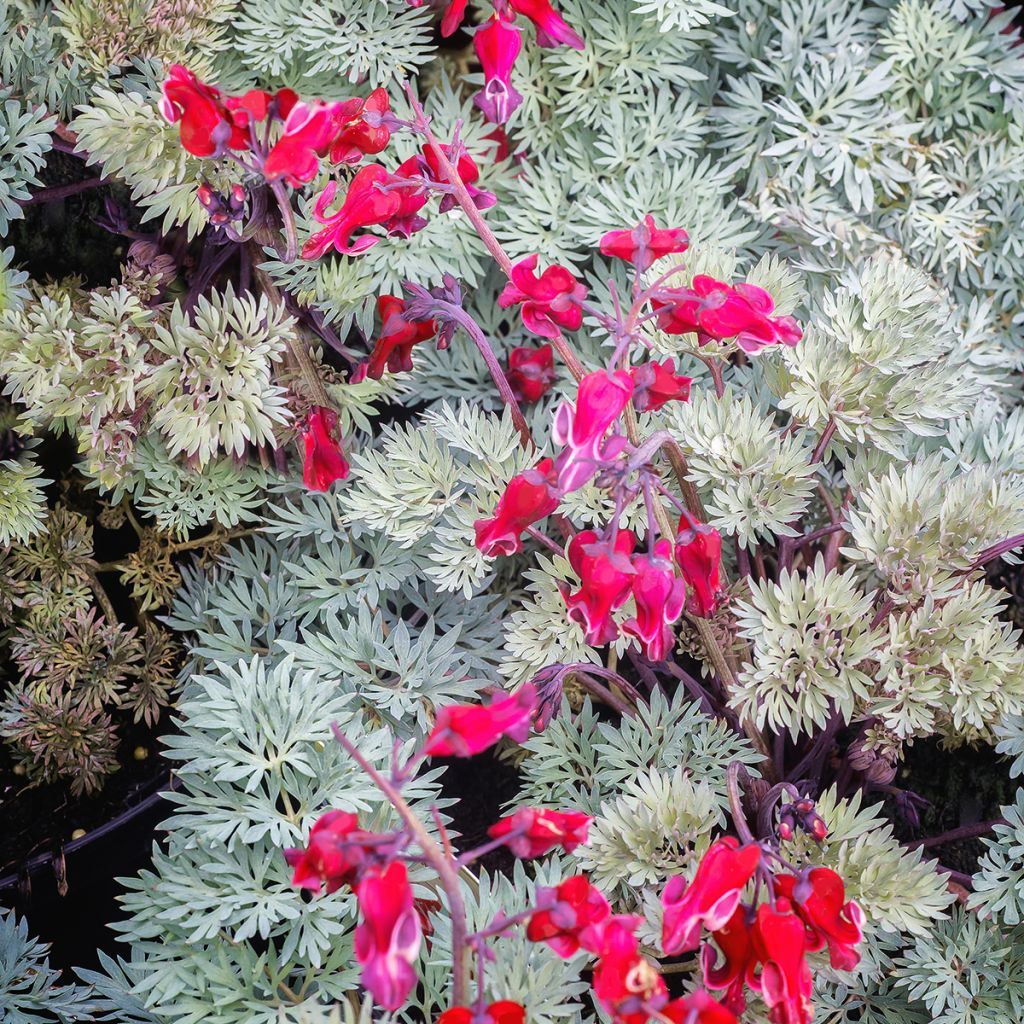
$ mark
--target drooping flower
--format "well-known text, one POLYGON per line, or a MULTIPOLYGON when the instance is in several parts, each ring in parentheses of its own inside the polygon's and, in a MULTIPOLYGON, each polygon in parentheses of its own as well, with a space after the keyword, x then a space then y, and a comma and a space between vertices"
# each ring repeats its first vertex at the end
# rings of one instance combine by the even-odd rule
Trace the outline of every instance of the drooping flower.
POLYGON ((610 916, 610 907, 604 895, 583 875, 574 875, 554 888, 540 890, 537 896, 554 899, 552 905, 546 909, 539 910, 530 917, 527 927, 527 938, 534 942, 546 942, 559 956, 569 959, 582 947, 596 953, 599 946, 594 928, 610 916))
POLYGON ((655 261, 669 254, 686 252, 688 245, 688 233, 682 229, 657 229, 653 217, 648 215, 632 229, 608 232, 600 239, 600 251, 605 255, 621 259, 634 264, 641 271, 647 270, 655 261))
POLYGON ((350 468, 336 436, 337 414, 327 407, 315 406, 311 410, 302 434, 305 451, 303 477, 305 486, 313 490, 326 491, 335 481, 347 478, 350 468))
POLYGON ((520 33, 510 20, 497 13, 474 34, 474 48, 481 63, 484 75, 484 87, 474 96, 474 103, 483 113, 486 119, 497 124, 504 124, 524 100, 511 83, 511 71, 520 52, 522 43, 520 33))
POLYGON ((490 1004, 484 1011, 483 1018, 476 1017, 473 1010, 468 1007, 453 1007, 443 1012, 437 1019, 437 1024, 525 1024, 525 1011, 523 1006, 510 1000, 501 1000, 490 1004))
POLYGON ((859 964, 860 954, 856 948, 863 939, 864 912, 856 902, 846 900, 844 882, 838 874, 830 869, 819 866, 800 878, 785 874, 775 875, 776 893, 791 900, 795 911, 808 928, 808 948, 814 952, 827 942, 832 966, 841 970, 851 970, 859 964))
POLYGON ((518 858, 530 858, 541 856, 558 847, 569 854, 586 842, 591 817, 579 811, 565 812, 545 809, 521 808, 512 814, 501 819, 488 829, 488 835, 496 839, 505 838, 505 846, 518 858))
POLYGON ((488 705, 447 705, 438 711, 435 724, 423 747, 423 753, 428 756, 449 756, 468 757, 486 750, 505 736, 521 744, 529 734, 531 721, 536 708, 537 690, 527 682, 512 695, 488 705))
POLYGON ((226 107, 233 112, 233 120, 244 127, 248 118, 257 121, 264 121, 270 114, 285 120, 300 98, 292 89, 284 88, 272 94, 260 89, 252 89, 240 97, 226 97, 225 102, 226 107))
POLYGON ((664 1006, 658 1013, 673 1024, 737 1024, 736 1015, 705 992, 695 991, 689 995, 672 1001, 664 1006))
POLYGON ((675 364, 674 359, 668 358, 661 362, 651 361, 632 368, 629 372, 634 386, 632 401, 635 409, 639 412, 648 412, 657 411, 670 401, 680 401, 685 402, 689 400, 692 378, 675 373, 675 364))
POLYGON ((527 17, 535 25, 537 44, 543 47, 553 47, 564 44, 572 48, 582 50, 585 46, 583 39, 573 30, 555 10, 549 0, 507 0, 512 10, 527 17))
POLYGON ((796 345, 803 333, 792 316, 771 317, 775 304, 769 293, 759 287, 745 283, 732 286, 705 275, 696 275, 690 288, 676 290, 670 301, 658 300, 654 304, 659 313, 657 326, 668 334, 697 333, 701 345, 710 339, 725 340, 733 337, 741 350, 754 355, 765 347, 774 344, 796 345))
POLYGON ((475 544, 484 556, 490 558, 512 554, 522 550, 521 536, 526 529, 555 511, 560 500, 553 459, 545 458, 535 466, 512 478, 491 517, 474 521, 475 544))
POLYGON ((163 84, 159 109, 164 118, 172 124, 180 122, 180 141, 185 150, 195 156, 204 158, 218 156, 228 149, 244 150, 249 147, 249 134, 235 120, 226 105, 219 90, 200 81, 194 73, 181 65, 176 64, 171 66, 167 80, 163 84))
POLYGON ((680 618, 685 602, 686 590, 684 582, 676 577, 672 556, 672 543, 663 537, 656 542, 653 555, 636 555, 632 562, 634 573, 630 584, 636 607, 636 616, 623 623, 622 632, 638 639, 645 657, 652 661, 662 661, 672 648, 675 637, 671 626, 680 618))
POLYGON ((612 915, 594 928, 598 958, 593 974, 593 990, 596 998, 617 1024, 648 1024, 651 1004, 662 1007, 667 1000, 667 988, 657 968, 640 953, 635 931, 638 919, 612 915))
POLYGON ((369 359, 352 374, 351 381, 357 382, 368 377, 379 381, 386 369, 393 373, 409 371, 413 368, 412 351, 415 345, 436 337, 436 327, 433 321, 411 321, 406 315, 406 302, 397 296, 383 295, 377 299, 377 307, 382 323, 381 331, 369 359))
POLYGON ((394 861, 382 870, 372 870, 358 884, 356 894, 362 920, 354 932, 355 957, 362 967, 361 982, 379 1005, 390 1011, 398 1010, 418 980, 412 965, 417 956, 422 938, 421 927, 405 865, 400 861, 394 861))
POLYGON ((320 158, 326 155, 340 125, 361 107, 361 99, 329 104, 319 101, 309 104, 300 101, 293 106, 285 122, 282 134, 270 149, 264 165, 264 176, 269 180, 282 177, 295 188, 313 179, 318 171, 320 158))
MULTIPOLYGON (((459 204, 452 190, 452 183, 432 145, 426 145, 421 153, 403 162, 396 170, 396 175, 407 178, 422 177, 427 184, 437 187, 442 191, 438 212, 445 213, 459 204)), ((458 159, 454 161, 454 149, 446 143, 438 146, 450 163, 454 162, 458 177, 466 189, 474 205, 481 210, 489 209, 496 201, 495 194, 479 189, 475 183, 479 180, 480 171, 473 157, 463 149, 459 154, 458 159)))
POLYGON ((684 511, 681 515, 675 546, 675 557, 684 578, 690 589, 688 599, 691 612, 701 617, 710 617, 718 607, 720 588, 721 536, 717 530, 696 520, 689 512, 684 511))
POLYGON ((390 112, 389 98, 385 89, 379 88, 372 91, 365 101, 357 101, 359 105, 349 113, 341 130, 332 141, 329 152, 329 158, 332 163, 358 163, 363 156, 377 154, 384 150, 390 141, 391 132, 383 117, 390 112))
POLYGON ((726 989, 722 1002, 729 1010, 738 1015, 743 1013, 746 1006, 745 985, 748 972, 753 972, 758 962, 753 940, 754 912, 743 905, 738 905, 729 920, 720 928, 712 931, 712 937, 722 955, 722 963, 718 965, 716 952, 711 943, 705 943, 701 949, 701 959, 704 983, 710 989, 726 989))
POLYGON ((284 858, 294 870, 292 884, 297 887, 310 889, 318 893, 325 884, 327 893, 332 893, 344 885, 350 885, 370 861, 372 850, 368 845, 352 840, 367 834, 359 830, 357 815, 335 809, 322 815, 311 828, 307 848, 284 849, 284 858))
POLYGON ((535 348, 524 346, 513 348, 509 354, 507 379, 518 401, 525 404, 536 402, 553 387, 556 377, 552 348, 548 344, 535 348))
POLYGON ((761 859, 761 850, 755 843, 741 846, 735 838, 726 836, 713 842, 700 861, 693 881, 688 885, 683 875, 673 877, 664 890, 662 900, 664 909, 662 939, 663 950, 668 955, 676 955, 698 947, 702 925, 712 932, 722 929, 729 921, 738 906, 743 888, 752 877, 761 859))
POLYGON ((619 530, 613 543, 610 537, 600 541, 593 530, 578 532, 569 544, 568 559, 581 581, 580 589, 573 594, 565 584, 560 589, 568 609, 568 617, 583 627, 587 643, 593 646, 602 646, 615 640, 619 631, 611 614, 629 598, 633 572, 630 557, 635 545, 635 537, 630 530, 619 530))
POLYGON ((578 330, 582 324, 583 311, 580 303, 586 298, 587 290, 568 269, 560 265, 550 266, 539 275, 536 271, 538 260, 537 253, 521 260, 512 267, 510 283, 506 285, 499 297, 499 305, 503 308, 521 304, 524 327, 533 333, 548 338, 558 338, 561 329, 578 330))
POLYGON ((441 24, 441 33, 443 37, 448 37, 455 33, 464 21, 468 0, 449 0, 441 24))
POLYGON ((748 973, 747 980, 750 987, 758 991, 769 1009, 769 1018, 772 1024, 808 1024, 813 1018, 811 973, 805 957, 806 948, 804 923, 792 912, 788 899, 778 898, 774 908, 769 904, 761 904, 758 909, 756 927, 752 932, 755 948, 762 967, 759 974, 748 973))

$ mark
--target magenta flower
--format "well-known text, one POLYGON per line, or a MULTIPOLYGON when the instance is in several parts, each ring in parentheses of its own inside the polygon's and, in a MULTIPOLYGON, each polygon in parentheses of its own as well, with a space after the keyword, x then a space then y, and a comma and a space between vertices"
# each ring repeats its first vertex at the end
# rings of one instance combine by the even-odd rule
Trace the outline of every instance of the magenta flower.
POLYGON ((634 408, 639 412, 657 411, 670 401, 689 401, 692 378, 675 374, 675 362, 669 357, 662 362, 653 361, 631 368, 630 373, 634 386, 632 398, 634 408))
POLYGON ((543 47, 553 47, 563 44, 579 50, 584 49, 584 41, 564 20, 554 9, 549 0, 506 0, 512 10, 527 17, 535 26, 537 43, 543 47))
POLYGON ((319 101, 309 104, 300 101, 293 106, 284 124, 283 133, 270 150, 264 166, 264 175, 268 180, 283 177, 294 188, 313 179, 319 169, 319 158, 326 154, 342 123, 361 107, 363 101, 355 99, 342 102, 329 104, 319 101))
POLYGON ((464 19, 468 0, 449 0, 441 24, 441 33, 443 37, 449 37, 460 27, 464 19))
POLYGON ((608 232, 600 239, 600 251, 604 254, 635 264, 640 271, 647 270, 653 262, 669 254, 686 252, 688 245, 688 233, 682 229, 657 229, 652 216, 648 215, 638 225, 631 229, 608 232))
POLYGON ((616 371, 598 370, 584 376, 579 382, 575 407, 563 402, 556 411, 552 432, 555 442, 566 447, 559 468, 559 481, 564 490, 574 490, 592 476, 602 461, 617 454, 622 445, 609 447, 604 441, 609 429, 622 413, 633 394, 633 380, 628 372, 621 370, 616 371))
POLYGON ((434 338, 437 332, 436 325, 432 320, 422 321, 411 320, 405 315, 406 303, 402 298, 383 294, 376 302, 382 323, 381 331, 369 359, 356 370, 350 379, 353 383, 367 378, 380 379, 386 369, 393 373, 408 371, 413 368, 412 350, 415 345, 434 338))
POLYGON ((337 414, 327 407, 315 406, 310 411, 305 428, 302 433, 305 451, 303 478, 305 486, 312 490, 327 491, 336 480, 344 480, 349 475, 350 467, 335 435, 337 424, 337 414))
POLYGON ((363 156, 376 154, 384 150, 390 141, 390 129, 384 119, 390 112, 389 98, 385 89, 379 88, 372 91, 364 103, 360 101, 358 108, 354 108, 343 128, 331 143, 329 157, 332 163, 358 163, 363 156))
POLYGON ((166 120, 172 124, 180 122, 180 141, 186 151, 197 157, 213 157, 221 155, 228 149, 242 150, 249 148, 249 135, 235 120, 226 105, 219 90, 200 81, 194 73, 181 65, 171 65, 168 79, 163 84, 159 110, 166 120))
POLYGON ((743 889, 753 876, 761 858, 761 848, 753 843, 741 847, 736 839, 728 836, 713 842, 700 861, 693 881, 688 885, 684 876, 676 876, 669 881, 662 895, 663 911, 662 947, 666 955, 674 956, 698 947, 702 925, 711 931, 718 931, 728 923, 739 903, 743 889))
POLYGON ((249 117, 255 121, 263 121, 272 114, 285 120, 300 98, 292 89, 284 88, 272 94, 260 89, 252 89, 240 97, 227 97, 225 103, 237 124, 247 125, 249 117))
POLYGON ((565 812, 545 809, 521 808, 511 815, 501 819, 488 829, 488 835, 497 839, 507 837, 504 844, 517 858, 535 858, 558 848, 570 853, 587 841, 588 828, 592 820, 588 815, 577 811, 565 812))
POLYGON ((307 848, 284 849, 286 862, 294 869, 292 885, 319 892, 325 884, 328 894, 353 882, 359 872, 368 862, 369 851, 365 846, 351 841, 353 837, 361 835, 356 814, 335 810, 323 814, 312 827, 307 848))
POLYGON ((692 613, 705 618, 710 616, 717 610, 720 590, 721 537, 717 530, 696 520, 690 513, 684 511, 681 516, 675 546, 675 557, 684 578, 690 589, 688 601, 692 613))
POLYGON ((854 900, 846 901, 844 880, 831 869, 820 867, 811 870, 803 877, 781 874, 775 876, 776 893, 793 901, 796 914, 804 921, 807 929, 808 947, 813 952, 828 944, 831 965, 838 970, 853 970, 860 961, 860 953, 855 947, 863 940, 864 912, 854 900))
POLYGON ((383 870, 377 869, 367 873, 357 886, 356 893, 362 920, 355 930, 354 941, 356 958, 362 967, 361 982, 379 1005, 390 1011, 398 1010, 418 980, 412 965, 417 958, 422 936, 420 917, 415 909, 413 895, 404 863, 395 860, 383 870))
POLYGON ((593 646, 602 646, 615 640, 619 631, 611 614, 629 598, 633 573, 630 557, 635 546, 635 537, 630 530, 619 530, 613 544, 610 538, 599 540, 595 531, 587 530, 578 533, 569 544, 568 557, 570 564, 581 580, 580 589, 571 594, 567 585, 562 584, 559 588, 567 606, 569 619, 580 624, 584 630, 587 643, 593 646))
POLYGON ((644 654, 651 661, 662 661, 671 649, 675 638, 671 625, 679 619, 685 603, 686 590, 684 582, 676 577, 672 557, 672 543, 663 537, 657 541, 653 555, 638 555, 633 558, 634 574, 631 587, 636 607, 636 616, 623 623, 622 632, 637 639, 644 654))
POLYGON ((593 949, 596 945, 595 927, 610 917, 610 907, 604 895, 583 875, 574 875, 553 889, 541 889, 538 894, 555 896, 554 904, 548 909, 538 911, 530 917, 527 928, 527 938, 533 942, 546 942, 559 956, 569 959, 581 948, 593 949))
POLYGON ((474 34, 474 47, 482 65, 485 81, 482 89, 474 98, 474 102, 488 120, 497 124, 504 124, 524 100, 511 84, 511 72, 521 49, 520 31, 506 17, 496 14, 474 34))
POLYGON ((535 466, 511 478, 491 518, 477 520, 474 524, 476 546, 485 557, 492 558, 522 551, 521 534, 529 527, 552 513, 558 506, 560 499, 553 459, 545 458, 535 466))
POLYGON ((512 349, 509 354, 507 379, 518 401, 522 404, 529 404, 537 401, 552 388, 556 377, 551 346, 545 345, 536 348, 523 346, 512 349))
POLYGON ((548 268, 538 276, 536 272, 538 256, 534 254, 521 260, 512 267, 510 282, 499 295, 499 305, 503 308, 521 304, 523 323, 528 330, 543 337, 554 338, 559 336, 561 328, 576 330, 582 325, 583 310, 580 304, 586 297, 587 291, 565 266, 555 265, 548 268))
POLYGON ((486 750, 504 736, 521 743, 527 738, 536 708, 537 692, 532 684, 526 683, 511 696, 496 701, 489 705, 451 705, 443 707, 438 711, 434 727, 423 748, 425 756, 447 756, 468 757, 486 750))
POLYGON ((747 984, 758 993, 769 1009, 769 1019, 776 1024, 811 1024, 814 1014, 811 998, 813 985, 809 966, 806 960, 805 926, 792 910, 791 904, 784 898, 779 898, 773 906, 766 903, 758 906, 756 927, 753 931, 754 946, 762 966, 759 974, 748 973, 747 984))

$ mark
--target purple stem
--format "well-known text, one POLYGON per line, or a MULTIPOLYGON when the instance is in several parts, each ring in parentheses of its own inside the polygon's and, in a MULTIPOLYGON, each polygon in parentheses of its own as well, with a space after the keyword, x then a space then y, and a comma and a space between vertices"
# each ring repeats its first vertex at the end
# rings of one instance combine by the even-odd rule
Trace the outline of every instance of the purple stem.
POLYGON ((972 564, 969 571, 974 570, 1020 546, 1024 546, 1024 534, 1018 534, 997 543, 983 550, 972 564))
POLYGON ((994 820, 975 823, 958 827, 938 835, 918 840, 904 844, 910 849, 940 846, 961 840, 975 838, 986 835, 993 830, 996 825, 1006 824, 1006 819, 1000 818, 994 820))
POLYGON ((43 203, 56 202, 103 185, 107 183, 106 178, 102 177, 95 177, 72 184, 41 188, 33 193, 29 198, 17 201, 23 207, 43 203))

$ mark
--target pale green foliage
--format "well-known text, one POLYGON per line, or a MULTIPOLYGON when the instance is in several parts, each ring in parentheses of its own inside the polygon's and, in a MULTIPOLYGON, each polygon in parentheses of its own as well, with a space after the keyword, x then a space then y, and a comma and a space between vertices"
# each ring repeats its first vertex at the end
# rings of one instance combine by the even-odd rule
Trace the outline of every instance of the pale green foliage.
POLYGON ((793 526, 807 507, 814 487, 811 453, 795 436, 782 437, 771 416, 758 408, 750 397, 728 387, 720 400, 710 388, 696 391, 688 403, 673 403, 669 424, 687 457, 690 470, 689 478, 710 492, 707 507, 710 523, 736 537, 750 548, 760 539, 770 539, 773 535, 792 536, 797 532, 793 526))
POLYGON ((13 247, 8 247, 0 251, 0 314, 8 309, 16 307, 29 298, 29 291, 23 286, 28 278, 28 274, 13 267, 13 262, 15 253, 13 247))
POLYGON ((150 372, 141 391, 154 402, 153 426, 163 434, 172 456, 181 453, 194 458, 200 469, 218 451, 241 456, 246 444, 273 443, 273 425, 285 423, 290 418, 284 397, 286 390, 271 381, 272 364, 281 360, 289 341, 294 338, 293 320, 263 295, 258 302, 250 295, 235 296, 230 285, 225 293, 200 298, 190 320, 180 305, 174 305, 167 327, 157 324, 152 345, 165 358, 150 372))
POLYGON ((21 460, 0 460, 0 547, 5 547, 14 541, 25 542, 42 529, 46 519, 46 498, 43 488, 52 481, 42 478, 42 469, 29 457, 21 460))
POLYGON ((794 737, 801 732, 809 734, 824 725, 833 709, 849 722, 858 703, 867 697, 871 686, 871 660, 876 658, 882 642, 881 630, 871 628, 872 597, 859 589, 852 569, 844 573, 826 569, 820 558, 804 577, 784 572, 778 582, 752 583, 750 599, 737 602, 736 613, 740 634, 752 642, 753 664, 744 665, 732 704, 760 727, 768 726, 772 731, 789 730, 794 737))
POLYGON ((692 28, 711 23, 720 17, 727 17, 732 13, 729 8, 710 0, 638 0, 633 0, 636 12, 657 21, 662 31, 667 32, 677 29, 684 32, 692 28))
POLYGON ((1006 716, 1002 721, 996 723, 993 727, 993 734, 997 738, 996 751, 1001 754, 1014 757, 1014 761, 1009 765, 1008 773, 1011 778, 1017 778, 1024 774, 1024 715, 1015 714, 1006 716))
POLYGON ((0 240, 6 235, 11 221, 19 219, 23 216, 18 200, 27 199, 31 194, 28 186, 40 184, 37 174, 45 162, 45 157, 51 146, 50 133, 56 123, 56 118, 46 116, 45 111, 29 108, 12 97, 10 89, 0 89, 0 240))
POLYGON ((29 936, 26 921, 16 919, 13 911, 0 912, 0 1018, 7 1024, 72 1024, 77 1021, 92 1021, 94 1005, 88 987, 76 984, 60 985, 60 972, 49 965, 48 947, 29 936))
POLYGON ((994 827, 992 836, 982 839, 985 850, 973 883, 974 890, 969 903, 970 908, 977 911, 982 918, 994 918, 997 922, 1011 926, 1019 925, 1024 919, 1024 790, 1018 789, 1013 805, 1000 807, 1000 815, 1007 821, 994 827))
POLYGON ((942 735, 952 744, 972 740, 993 738, 993 726, 1007 715, 1019 715, 1024 708, 1024 651, 1020 643, 1020 633, 1001 617, 1005 598, 980 580, 961 586, 942 599, 928 594, 914 610, 889 616, 888 637, 878 656, 878 689, 868 708, 896 737, 942 735))

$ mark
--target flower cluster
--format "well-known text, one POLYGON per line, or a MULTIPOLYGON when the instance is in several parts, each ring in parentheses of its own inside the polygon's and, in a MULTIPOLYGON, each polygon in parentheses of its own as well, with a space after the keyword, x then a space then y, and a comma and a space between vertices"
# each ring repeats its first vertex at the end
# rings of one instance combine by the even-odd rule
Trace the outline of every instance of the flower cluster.
POLYGON ((715 943, 702 946, 703 983, 711 990, 724 990, 723 1005, 738 1015, 745 1010, 747 989, 758 993, 768 1007, 772 1024, 808 1024, 813 1018, 811 973, 806 955, 828 947, 832 967, 851 971, 861 958, 856 948, 863 938, 864 915, 856 901, 846 900, 844 882, 834 871, 822 867, 776 872, 769 865, 782 860, 777 854, 752 841, 742 845, 731 836, 717 840, 707 851, 689 885, 681 875, 672 879, 663 891, 663 951, 671 956, 699 949, 703 928, 710 933, 715 943), (769 894, 766 902, 742 902, 743 891, 753 879, 769 894))

